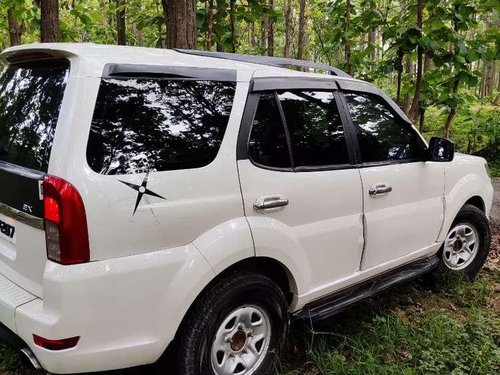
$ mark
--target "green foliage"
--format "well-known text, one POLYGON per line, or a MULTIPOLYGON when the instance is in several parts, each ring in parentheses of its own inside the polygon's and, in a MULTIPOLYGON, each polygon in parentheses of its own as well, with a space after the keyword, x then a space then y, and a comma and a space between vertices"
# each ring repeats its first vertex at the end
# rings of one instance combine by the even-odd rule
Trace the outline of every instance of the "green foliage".
MULTIPOLYGON (((401 1, 377 0, 351 0, 348 25, 346 0, 313 0, 306 2, 305 58, 352 70, 353 76, 376 83, 394 97, 400 92, 399 103, 406 112, 415 92, 417 51, 422 51, 425 59, 423 81, 419 104, 421 111, 427 110, 424 123, 425 135, 442 135, 448 114, 458 111, 451 129, 451 135, 462 151, 481 152, 491 160, 498 157, 498 112, 489 105, 500 102, 499 84, 500 78, 500 9, 496 0, 428 0, 424 2, 422 27, 417 26, 417 0, 401 1)), ((205 48, 209 26, 209 17, 213 17, 210 48, 252 54, 267 54, 268 25, 273 24, 274 54, 280 56, 284 53, 286 31, 291 35, 292 43, 287 50, 296 55, 298 47, 299 0, 273 0, 272 7, 270 0, 197 0, 198 48, 205 48), (291 21, 286 25, 285 6, 291 4, 291 21)), ((116 1, 84 0, 59 0, 61 34, 64 42, 88 42, 111 44, 116 43, 116 1)), ((121 8, 126 14, 126 44, 154 47, 165 47, 168 28, 160 0, 123 0, 121 8)), ((22 43, 36 42, 40 35, 40 14, 39 1, 27 0, 0 0, 0 41, 2 49, 9 46, 8 9, 14 9, 13 15, 23 27, 22 43)))
POLYGON ((425 289, 422 284, 416 283, 400 287, 397 291, 378 298, 376 302, 366 303, 339 316, 331 322, 318 326, 302 340, 309 342, 306 364, 299 370, 290 370, 286 375, 303 373, 336 375, 393 374, 423 375, 434 374, 438 375, 452 374, 457 375, 474 374, 481 375, 496 374, 500 368, 500 325, 498 316, 490 306, 494 293, 491 280, 481 279, 471 283, 457 276, 451 275, 439 282, 437 290, 430 292, 425 289))

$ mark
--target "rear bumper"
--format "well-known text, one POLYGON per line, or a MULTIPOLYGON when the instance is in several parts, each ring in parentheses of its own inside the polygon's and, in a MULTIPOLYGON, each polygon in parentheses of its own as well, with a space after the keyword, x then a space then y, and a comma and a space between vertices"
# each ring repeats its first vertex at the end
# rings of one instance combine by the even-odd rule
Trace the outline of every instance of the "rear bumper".
POLYGON ((213 272, 206 261, 194 246, 188 245, 182 247, 140 255, 65 267, 47 260, 43 280, 43 299, 36 298, 0 274, 0 322, 18 337, 15 341, 30 348, 43 368, 53 373, 72 373, 102 371, 138 366, 156 362, 173 339, 185 313, 198 294, 213 276, 213 272), (61 339, 78 336, 80 340, 74 348, 58 351, 48 350, 34 344, 33 334, 49 339, 61 339))

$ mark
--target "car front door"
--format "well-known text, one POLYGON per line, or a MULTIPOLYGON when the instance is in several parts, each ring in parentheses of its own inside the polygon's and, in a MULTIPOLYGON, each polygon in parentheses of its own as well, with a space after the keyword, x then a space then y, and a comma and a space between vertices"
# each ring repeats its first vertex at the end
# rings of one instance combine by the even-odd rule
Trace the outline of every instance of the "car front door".
POLYGON ((362 204, 362 191, 359 173, 351 154, 340 113, 337 106, 337 94, 333 80, 321 88, 285 88, 280 80, 280 90, 267 87, 265 91, 250 93, 240 135, 238 158, 238 166, 246 214, 252 230, 257 256, 272 256, 289 267, 298 266, 296 276, 303 279, 302 292, 320 291, 336 280, 358 271, 363 247, 362 204))
POLYGON ((373 93, 358 91, 345 91, 344 96, 358 142, 358 156, 361 162, 360 170, 363 186, 365 229, 365 247, 361 269, 365 270, 393 262, 402 263, 435 252, 439 246, 436 242, 443 220, 443 207, 444 172, 442 164, 425 160, 425 143, 414 128, 383 96, 373 93))

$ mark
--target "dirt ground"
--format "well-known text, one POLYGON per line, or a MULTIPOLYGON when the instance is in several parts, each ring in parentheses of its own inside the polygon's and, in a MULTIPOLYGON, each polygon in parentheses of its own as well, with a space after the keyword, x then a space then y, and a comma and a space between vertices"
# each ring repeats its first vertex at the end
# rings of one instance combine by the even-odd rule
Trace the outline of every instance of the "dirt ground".
POLYGON ((495 189, 493 205, 490 216, 492 232, 492 239, 491 246, 490 255, 485 267, 494 270, 500 270, 500 178, 493 179, 494 191, 495 189))

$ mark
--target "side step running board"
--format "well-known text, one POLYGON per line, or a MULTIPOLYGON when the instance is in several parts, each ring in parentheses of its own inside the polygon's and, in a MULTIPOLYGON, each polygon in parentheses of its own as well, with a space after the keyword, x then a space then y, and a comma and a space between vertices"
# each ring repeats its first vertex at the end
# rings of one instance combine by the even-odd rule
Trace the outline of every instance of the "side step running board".
POLYGON ((304 319, 321 320, 332 316, 346 309, 352 305, 372 296, 402 282, 412 279, 433 269, 438 265, 439 261, 438 256, 433 256, 428 258, 418 260, 363 282, 321 299, 308 304, 302 309, 293 314, 293 317, 297 319, 304 319))

